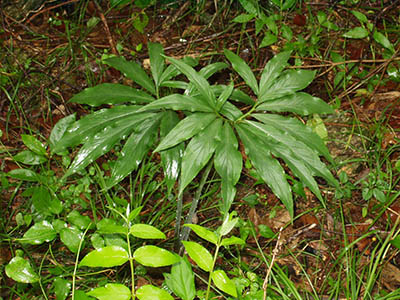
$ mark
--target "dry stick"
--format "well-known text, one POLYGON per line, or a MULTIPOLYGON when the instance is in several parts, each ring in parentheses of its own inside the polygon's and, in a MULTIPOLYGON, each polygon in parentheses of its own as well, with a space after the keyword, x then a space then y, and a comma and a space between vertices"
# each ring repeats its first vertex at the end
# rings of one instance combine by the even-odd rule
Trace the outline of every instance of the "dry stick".
POLYGON ((70 1, 60 3, 56 5, 49 7, 45 9, 41 10, 30 17, 27 21, 28 24, 35 18, 39 15, 43 13, 54 9, 71 3, 77 2, 80 0, 68 0, 70 1))
POLYGON ((118 52, 116 48, 115 43, 111 34, 108 24, 104 15, 102 12, 101 6, 96 2, 98 1, 94 1, 96 7, 105 29, 109 44, 110 44, 111 50, 114 55, 118 55, 118 52))
POLYGON ((283 242, 282 243, 281 235, 283 228, 284 227, 281 227, 279 233, 277 242, 275 247, 273 251, 272 252, 273 255, 267 271, 266 276, 263 283, 263 289, 264 293, 263 296, 263 300, 266 300, 267 294, 267 292, 268 280, 274 264, 276 257, 277 256, 283 242))

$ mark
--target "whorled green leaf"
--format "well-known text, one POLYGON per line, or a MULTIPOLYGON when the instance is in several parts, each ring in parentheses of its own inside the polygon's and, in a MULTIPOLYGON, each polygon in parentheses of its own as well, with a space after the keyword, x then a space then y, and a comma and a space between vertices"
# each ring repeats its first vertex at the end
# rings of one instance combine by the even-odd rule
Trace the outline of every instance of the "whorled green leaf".
POLYGON ((193 300, 196 295, 195 283, 194 274, 186 256, 171 267, 171 274, 163 274, 165 278, 165 282, 169 288, 173 291, 173 293, 184 300, 193 300))
POLYGON ((31 135, 22 134, 21 137, 22 140, 25 145, 26 146, 32 151, 37 154, 43 156, 47 156, 46 148, 43 143, 41 143, 38 139, 31 135))
POLYGON ((155 227, 147 224, 135 224, 133 225, 132 225, 129 231, 129 233, 133 236, 143 239, 164 239, 166 238, 165 234, 155 227))
POLYGON ((12 177, 12 178, 21 180, 26 181, 36 182, 40 181, 40 175, 33 171, 28 169, 18 168, 20 169, 15 169, 8 172, 7 175, 8 176, 12 177))
POLYGON ((174 298, 166 291, 152 285, 143 285, 136 291, 136 295, 139 300, 173 300, 174 298))
POLYGON ((213 232, 199 225, 195 224, 185 224, 184 226, 191 228, 198 236, 214 244, 215 245, 217 245, 218 241, 218 239, 217 235, 213 232))
POLYGON ((228 212, 231 205, 234 199, 236 192, 235 186, 239 179, 242 169, 242 156, 238 149, 238 143, 234 131, 228 123, 224 123, 215 153, 214 161, 214 165, 217 172, 221 177, 222 182, 221 187, 221 193, 223 200, 223 205, 222 210, 224 213, 228 212))
POLYGON ((257 96, 259 92, 257 81, 252 71, 248 65, 246 64, 244 60, 237 55, 231 51, 225 48, 224 53, 227 58, 231 63, 233 68, 243 79, 246 83, 253 91, 257 96))
POLYGON ((167 81, 163 81, 160 85, 162 87, 166 87, 174 89, 178 89, 185 90, 189 88, 190 86, 188 82, 181 81, 175 80, 165 80, 167 81))
POLYGON ((64 245, 66 245, 69 250, 73 253, 77 253, 79 249, 79 245, 81 241, 83 238, 83 232, 78 229, 79 228, 73 227, 67 227, 69 228, 65 228, 61 229, 60 234, 60 239, 64 245))
POLYGON ((131 61, 127 61, 122 57, 113 57, 105 60, 104 62, 109 65, 123 73, 124 75, 150 92, 154 95, 156 94, 156 90, 153 82, 146 73, 141 67, 138 63, 131 61))
POLYGON ((233 236, 232 236, 228 238, 224 238, 221 243, 221 246, 240 245, 245 245, 245 241, 240 238, 233 236))
POLYGON ((322 114, 333 113, 334 111, 331 106, 319 98, 314 97, 309 94, 300 92, 289 95, 280 98, 264 102, 257 106, 257 111, 266 110, 266 111, 285 112, 291 112, 303 115, 318 114, 322 114))
POLYGON ((29 261, 28 261, 21 257, 15 256, 5 267, 5 272, 7 276, 18 282, 27 283, 33 283, 39 281, 39 277, 33 269, 29 261))
POLYGON ((67 129, 62 137, 54 146, 52 150, 53 153, 57 153, 66 150, 66 148, 85 143, 89 138, 106 127, 110 126, 122 119, 130 118, 137 113, 139 106, 135 106, 116 106, 112 108, 100 110, 88 115, 75 122, 67 129))
POLYGON ((165 61, 163 57, 162 56, 164 53, 162 45, 158 43, 149 42, 148 44, 150 63, 151 72, 156 86, 160 86, 160 81, 162 74, 164 70, 165 61))
POLYGON ((112 187, 122 180, 133 171, 136 170, 143 159, 155 142, 157 137, 157 133, 160 117, 159 115, 154 115, 154 117, 143 120, 143 122, 137 125, 134 131, 127 140, 121 151, 121 155, 115 162, 112 168, 110 178, 106 182, 106 188, 110 188, 112 187))
POLYGON ((128 228, 124 226, 118 224, 115 220, 107 218, 103 218, 101 221, 97 222, 96 226, 99 233, 106 234, 119 234, 126 235, 128 232, 128 228))
POLYGON ((58 277, 54 279, 53 283, 54 291, 56 296, 56 300, 65 300, 68 296, 71 289, 71 283, 67 280, 61 277, 58 277))
POLYGON ((50 135, 49 140, 49 144, 51 149, 54 149, 65 133, 70 126, 75 122, 76 118, 76 114, 75 113, 70 115, 59 120, 53 128, 50 135))
POLYGON ((207 65, 201 69, 200 70, 198 73, 202 76, 207 79, 212 76, 216 73, 228 67, 228 66, 226 63, 222 62, 216 62, 207 65))
POLYGON ((309 85, 312 81, 314 79, 315 73, 314 71, 304 70, 289 70, 282 72, 282 75, 275 79, 271 86, 262 94, 259 94, 259 101, 260 103, 282 97, 288 95, 293 94, 298 91, 303 89, 309 85))
POLYGON ((94 250, 90 252, 83 258, 79 264, 79 266, 98 267, 111 267, 123 265, 125 263, 129 260, 129 255, 127 251, 123 248, 119 246, 107 246, 102 248, 94 250))
POLYGON ((214 120, 211 124, 202 130, 198 135, 194 136, 188 144, 183 155, 182 160, 182 167, 180 181, 179 193, 182 193, 186 187, 195 177, 200 171, 207 163, 210 159, 214 152, 217 146, 216 136, 219 136, 222 126, 222 120, 218 118, 214 120))
POLYGON ((216 102, 215 96, 208 82, 205 77, 199 74, 190 66, 181 60, 178 60, 171 57, 167 57, 168 60, 179 70, 189 79, 191 83, 193 83, 200 93, 202 97, 208 104, 211 108, 215 108, 215 100, 216 102))
POLYGON ((19 241, 22 243, 25 243, 34 245, 41 244, 44 242, 49 242, 53 240, 56 236, 57 234, 52 225, 47 221, 43 220, 43 221, 36 223, 29 229, 28 230, 19 241))
MULTIPOLYGON (((166 68, 162 74, 160 79, 161 85, 167 81, 168 81, 180 74, 181 74, 181 71, 176 68, 175 65, 171 64, 166 68)), ((182 59, 186 64, 187 64, 192 67, 195 67, 197 64, 198 66, 198 60, 190 56, 187 56, 182 59)))
POLYGON ((232 121, 235 121, 240 118, 243 114, 236 106, 231 103, 227 101, 224 104, 219 112, 222 115, 228 119, 232 121))
POLYGON ((139 104, 148 103, 154 100, 152 96, 144 92, 126 85, 119 84, 113 83, 105 83, 84 89, 83 91, 73 96, 69 101, 77 103, 85 104, 96 107, 105 104, 117 104, 121 103, 128 102, 139 104))
POLYGON ((201 131, 211 123, 217 116, 213 113, 193 113, 182 120, 165 136, 154 152, 158 152, 172 147, 192 137, 201 131))
POLYGON ((127 135, 134 131, 136 126, 145 120, 156 116, 153 114, 145 113, 143 114, 138 114, 125 118, 119 120, 113 124, 105 127, 99 132, 89 137, 89 138, 79 151, 69 168, 64 176, 64 179, 76 172, 81 170, 91 163, 97 158, 111 150, 114 145, 122 139, 125 139, 127 135))
MULTIPOLYGON (((178 179, 181 165, 181 156, 184 150, 184 146, 182 143, 166 150, 160 152, 161 157, 161 161, 163 168, 165 180, 166 185, 169 193, 171 192, 173 187, 175 183, 178 179)), ((163 115, 160 126, 160 137, 163 138, 176 126, 179 121, 179 117, 175 112, 171 111, 166 111, 163 115)))
POLYGON ((286 51, 278 54, 268 61, 263 70, 261 76, 259 84, 259 94, 264 95, 268 89, 276 79, 280 76, 283 69, 287 66, 287 62, 290 57, 291 51, 286 51))
POLYGON ((216 270, 211 273, 211 277, 213 282, 216 286, 217 288, 230 295, 237 298, 237 294, 236 287, 233 281, 229 279, 225 272, 222 270, 216 270))
POLYGON ((172 94, 159 99, 143 107, 140 111, 146 111, 164 109, 182 110, 186 111, 197 112, 213 112, 212 108, 199 99, 188 95, 172 94))
POLYGON ((38 165, 43 163, 47 161, 47 159, 45 156, 39 155, 29 150, 23 150, 15 155, 13 158, 16 161, 24 164, 31 165, 38 165))
MULTIPOLYGON (((321 162, 319 157, 317 153, 304 143, 287 134, 284 130, 280 130, 268 125, 257 122, 249 121, 245 122, 258 129, 266 135, 270 137, 279 144, 286 145, 293 153, 290 157, 295 157, 304 162, 308 167, 311 171, 312 175, 315 175, 323 178, 328 181, 328 183, 334 186, 338 187, 338 184, 331 173, 327 168, 326 165, 321 162)), ((277 150, 273 155, 280 157, 277 150)), ((285 161, 287 160, 283 158, 285 161)))
POLYGON ((42 186, 37 186, 39 187, 34 187, 33 191, 32 200, 32 204, 35 210, 40 213, 44 215, 52 215, 61 213, 63 209, 63 206, 61 202, 56 196, 56 195, 51 194, 49 190, 46 187, 42 186))
POLYGON ((193 261, 195 261, 198 266, 202 269, 207 272, 211 271, 213 267, 213 258, 209 251, 201 245, 195 242, 189 241, 182 241, 186 251, 193 261))
MULTIPOLYGON (((254 105, 255 103, 254 99, 250 97, 247 93, 245 93, 238 89, 233 89, 233 90, 229 98, 230 100, 234 100, 234 101, 243 103, 249 105, 254 105)), ((216 96, 219 96, 225 89, 226 88, 225 85, 214 85, 212 86, 211 86, 216 96)))
POLYGON ((133 257, 136 261, 145 266, 154 267, 160 267, 172 265, 178 262, 180 258, 176 255, 169 251, 156 246, 151 245, 148 245, 137 248, 133 254, 133 257))
POLYGON ((109 283, 102 287, 96 288, 86 293, 89 297, 90 296, 94 297, 100 300, 127 300, 131 299, 131 292, 129 288, 122 284, 109 283))
POLYGON ((258 173, 264 181, 269 186, 276 196, 280 199, 287 209, 292 217, 294 216, 293 200, 290 186, 287 181, 284 170, 278 161, 271 156, 270 148, 274 142, 267 135, 260 133, 257 135, 247 126, 243 124, 239 124, 236 128, 246 149, 246 152, 250 158, 258 173))
POLYGON ((231 95, 233 91, 234 87, 233 82, 230 82, 232 83, 228 86, 225 86, 223 91, 222 92, 219 96, 217 100, 217 102, 216 111, 219 112, 220 110, 224 105, 228 99, 231 95))
POLYGON ((322 155, 331 162, 333 161, 328 149, 322 139, 307 126, 302 123, 302 122, 295 118, 290 118, 275 114, 252 114, 252 116, 263 123, 274 127, 277 129, 284 130, 291 135, 296 139, 302 142, 322 155))
POLYGON ((368 30, 363 27, 356 27, 352 29, 343 34, 343 37, 347 38, 358 39, 362 39, 368 36, 368 30))

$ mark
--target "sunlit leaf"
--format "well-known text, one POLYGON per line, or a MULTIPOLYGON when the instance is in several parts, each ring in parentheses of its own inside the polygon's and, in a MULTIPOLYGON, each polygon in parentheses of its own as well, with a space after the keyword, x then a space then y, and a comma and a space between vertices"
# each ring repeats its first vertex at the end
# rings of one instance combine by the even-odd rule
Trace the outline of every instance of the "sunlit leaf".
POLYGON ((133 254, 133 258, 142 265, 152 267, 159 267, 168 266, 178 262, 180 258, 176 255, 169 251, 152 245, 147 245, 139 248, 135 250, 133 254))
POLYGON ((166 238, 165 234, 158 229, 153 226, 146 224, 135 224, 131 226, 129 233, 133 236, 143 239, 164 239, 166 238))
POLYGON ((183 244, 188 254, 196 263, 200 268, 207 272, 211 272, 213 265, 213 260, 212 256, 208 250, 201 245, 195 242, 189 241, 182 241, 183 244))
POLYGON ((11 260, 5 267, 5 272, 7 276, 18 282, 27 283, 33 283, 39 281, 39 277, 33 269, 29 261, 25 260, 24 258, 20 257, 17 256, 12 259, 11 260))
POLYGON ((63 244, 67 246, 69 250, 73 253, 77 253, 78 251, 80 242, 83 237, 83 233, 78 228, 74 227, 67 227, 69 228, 65 228, 61 229, 60 234, 60 238, 63 244))
POLYGON ((171 267, 171 274, 164 274, 165 278, 165 282, 170 289, 178 296, 184 300, 192 300, 195 298, 196 294, 194 275, 190 264, 186 256, 171 267))
POLYGON ((45 156, 39 155, 29 150, 25 150, 16 154, 13 158, 16 161, 24 164, 31 165, 38 165, 43 163, 47 161, 47 159, 45 156))
POLYGON ((117 246, 106 246, 106 247, 94 250, 88 253, 81 261, 79 266, 98 267, 110 267, 119 266, 125 263, 129 260, 129 256, 127 251, 121 247, 117 246))
POLYGON ((118 224, 115 220, 107 218, 103 218, 103 219, 98 222, 97 222, 96 226, 99 233, 106 234, 119 234, 126 235, 128 232, 128 228, 124 226, 118 224))
POLYGON ((136 295, 139 300, 173 300, 174 298, 166 291, 157 287, 150 285, 143 285, 136 291, 136 295))
POLYGON ((232 236, 228 238, 224 238, 221 243, 222 246, 239 245, 244 245, 245 243, 245 241, 240 238, 233 236, 232 236))
POLYGON ((218 288, 224 292, 234 297, 237 297, 237 294, 236 287, 233 281, 229 279, 225 272, 222 270, 216 270, 211 273, 211 277, 213 282, 217 287, 218 288))
POLYGON ((96 288, 86 293, 88 295, 96 298, 100 300, 127 300, 131 299, 131 293, 130 289, 122 284, 109 283, 102 287, 96 288))
POLYGON ((53 151, 57 144, 61 139, 69 127, 75 122, 76 118, 76 114, 75 113, 70 115, 59 120, 53 128, 50 135, 49 140, 49 141, 50 146, 53 151))
POLYGON ((218 239, 217 235, 213 232, 199 225, 195 224, 185 224, 184 226, 191 228, 198 236, 216 245, 217 245, 218 239))

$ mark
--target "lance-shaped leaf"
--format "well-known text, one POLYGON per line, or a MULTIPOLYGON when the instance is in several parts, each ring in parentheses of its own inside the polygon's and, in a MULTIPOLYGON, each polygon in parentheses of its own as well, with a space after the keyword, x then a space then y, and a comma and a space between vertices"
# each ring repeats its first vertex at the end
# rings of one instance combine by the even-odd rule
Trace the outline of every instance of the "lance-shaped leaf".
POLYGON ((170 274, 163 274, 165 278, 165 282, 170 289, 178 296, 184 300, 192 300, 195 298, 196 294, 194 275, 192 268, 186 256, 177 263, 172 266, 170 274))
POLYGON ((231 63, 233 68, 243 79, 246 83, 253 91, 257 96, 259 92, 257 81, 252 71, 248 65, 246 64, 244 60, 237 55, 231 51, 225 48, 224 53, 225 55, 231 63))
POLYGON ((236 106, 229 102, 225 102, 220 111, 218 112, 222 115, 232 121, 235 121, 240 118, 243 114, 236 106))
POLYGON ((228 66, 226 63, 222 62, 215 62, 217 63, 212 63, 204 67, 198 72, 199 74, 200 75, 207 79, 216 73, 228 67, 228 66))
MULTIPOLYGON (((249 105, 254 105, 255 103, 254 99, 250 97, 250 96, 238 89, 233 89, 233 90, 229 98, 230 100, 234 100, 234 101, 243 103, 249 105)), ((225 89, 226 88, 225 85, 214 85, 210 87, 213 89, 213 90, 216 96, 219 96, 225 89)))
POLYGON ((231 82, 229 86, 225 86, 224 90, 222 92, 219 96, 217 100, 217 104, 216 109, 219 113, 220 110, 228 99, 232 93, 234 88, 233 82, 231 82))
POLYGON ((165 234, 155 227, 147 224, 134 224, 130 229, 129 233, 134 236, 139 238, 146 239, 164 239, 166 238, 165 234))
POLYGON ((294 214, 293 201, 290 185, 287 182, 284 170, 278 161, 271 156, 270 148, 275 142, 262 132, 253 130, 245 124, 239 124, 236 128, 239 135, 245 147, 246 151, 258 173, 265 182, 282 202, 288 210, 292 218, 294 214))
POLYGON ((76 118, 76 114, 75 113, 63 118, 56 123, 52 130, 49 138, 49 142, 51 149, 54 149, 65 133, 70 126, 75 122, 76 118))
POLYGON ((64 150, 68 147, 76 146, 85 142, 92 136, 104 128, 112 125, 119 120, 122 119, 131 117, 133 115, 137 114, 138 106, 118 106, 108 109, 103 109, 96 112, 88 115, 82 118, 74 123, 67 129, 65 133, 59 141, 55 143, 54 147, 51 151, 56 153, 64 150))
POLYGON ((79 266, 98 267, 110 267, 119 266, 125 263, 129 260, 129 255, 127 251, 123 248, 118 246, 107 246, 102 248, 94 250, 88 253, 80 262, 79 266))
POLYGON ((237 294, 236 287, 233 281, 229 279, 225 272, 222 270, 216 270, 212 272, 211 276, 212 280, 217 287, 218 288, 224 292, 236 298, 237 294))
POLYGON ((295 118, 290 118, 279 115, 273 114, 252 114, 252 116, 263 123, 285 131, 291 135, 296 139, 302 142, 322 155, 331 162, 333 161, 328 149, 321 138, 317 134, 313 132, 311 128, 303 124, 302 122, 295 118))
MULTIPOLYGON (((177 145, 161 152, 161 162, 163 167, 166 185, 170 194, 175 183, 178 179, 181 165, 181 157, 183 153, 184 149, 183 142, 177 145)), ((160 131, 160 137, 163 138, 174 128, 179 121, 179 119, 176 113, 172 111, 166 111, 163 115, 161 120, 160 131)))
POLYGON ((281 73, 286 66, 291 53, 291 51, 286 51, 278 54, 268 61, 263 70, 259 84, 259 87, 260 95, 266 94, 265 93, 278 76, 279 77, 281 73))
POLYGON ((123 73, 124 75, 132 80, 150 92, 154 95, 156 94, 155 87, 153 81, 149 77, 146 72, 142 69, 138 63, 131 61, 127 61, 122 57, 113 57, 105 60, 104 62, 109 65, 123 73))
POLYGON ((99 300, 106 300, 110 299, 117 300, 127 300, 131 299, 131 293, 128 287, 127 287, 122 284, 109 283, 102 287, 96 288, 88 292, 87 291, 87 295, 97 298, 99 300))
POLYGON ((133 115, 129 117, 121 119, 116 122, 111 126, 107 126, 101 131, 90 137, 77 154, 69 169, 64 176, 65 178, 78 171, 81 170, 91 163, 96 159, 107 152, 119 141, 123 139, 133 131, 137 125, 149 118, 155 117, 154 114, 147 113, 145 114, 141 114, 133 115))
POLYGON ((126 142, 121 151, 121 155, 116 161, 112 168, 110 179, 106 183, 107 189, 112 187, 123 179, 133 171, 137 169, 143 158, 149 151, 150 148, 154 143, 157 136, 157 130, 159 123, 159 116, 154 114, 154 117, 146 119, 140 124, 135 129, 126 142))
POLYGON ((202 97, 208 104, 211 108, 215 108, 215 100, 216 102, 215 96, 207 80, 202 76, 195 71, 192 67, 180 60, 175 59, 170 57, 167 57, 169 61, 174 64, 175 67, 180 70, 183 74, 187 76, 190 82, 194 84, 200 93, 202 97))
POLYGON ((148 245, 137 248, 133 254, 133 257, 136 261, 145 266, 156 267, 160 267, 172 265, 180 260, 180 257, 167 250, 151 245, 148 245))
POLYGON ((156 287, 152 285, 143 285, 137 290, 136 295, 139 300, 174 300, 174 299, 166 290, 156 287))
POLYGON ((152 102, 138 111, 147 111, 152 110, 163 109, 184 110, 194 112, 213 112, 212 108, 199 99, 188 95, 173 94, 164 97, 152 102))
POLYGON ((163 48, 161 44, 149 42, 148 45, 149 50, 150 66, 153 78, 156 86, 160 86, 160 82, 161 76, 164 70, 165 61, 163 57, 160 55, 164 54, 163 48))
MULTIPOLYGON (((181 74, 181 71, 176 68, 175 65, 171 64, 165 69, 161 76, 160 81, 161 85, 165 82, 175 77, 180 74, 181 74)), ((193 57, 187 56, 182 59, 186 64, 187 64, 192 67, 194 67, 198 64, 198 60, 194 59, 193 57)))
POLYGON ((218 239, 217 235, 213 232, 209 230, 202 226, 195 224, 185 224, 184 226, 191 228, 198 236, 216 245, 217 245, 218 241, 218 239))
POLYGON ((72 97, 69 101, 72 102, 84 104, 87 104, 91 106, 99 106, 105 104, 116 104, 126 102, 130 102, 140 104, 144 103, 148 103, 154 100, 154 98, 148 94, 132 87, 119 84, 109 83, 105 83, 90 87, 85 89, 81 92, 72 97))
POLYGON ((200 171, 207 163, 210 159, 215 150, 217 143, 215 137, 219 135, 222 127, 222 119, 215 119, 212 123, 197 135, 193 137, 187 146, 182 159, 182 163, 181 178, 179 192, 181 194, 186 187, 195 177, 200 171))
POLYGON ((209 125, 217 116, 213 113, 194 113, 187 117, 178 123, 168 134, 161 142, 158 146, 154 151, 155 152, 161 151, 172 147, 190 138, 195 135, 209 125))
POLYGON ((186 251, 191 258, 191 259, 195 261, 198 266, 202 269, 207 272, 211 271, 213 267, 213 258, 211 254, 206 248, 199 244, 195 242, 189 241, 182 241, 186 251))
POLYGON ((268 125, 257 122, 249 121, 245 122, 258 129, 278 143, 278 144, 285 145, 292 151, 292 155, 289 157, 295 157, 304 162, 312 173, 312 175, 319 176, 327 180, 330 184, 334 186, 338 186, 337 182, 332 175, 325 165, 320 160, 318 155, 309 146, 302 142, 289 135, 284 131, 268 125))
POLYGON ((233 130, 230 125, 226 122, 221 130, 220 139, 218 142, 214 159, 214 165, 217 172, 221 177, 222 182, 221 187, 221 193, 223 200, 223 205, 222 212, 228 212, 229 208, 233 201, 237 190, 234 187, 239 180, 242 168, 242 157, 238 149, 238 143, 233 130))
POLYGON ((277 78, 264 94, 259 94, 259 102, 262 102, 278 98, 295 93, 295 92, 303 89, 309 85, 312 81, 314 79, 315 73, 314 71, 304 70, 289 70, 283 72, 281 76, 277 78))
POLYGON ((291 112, 296 113, 300 115, 307 115, 316 113, 319 114, 333 113, 334 111, 331 106, 319 98, 314 97, 309 94, 301 92, 300 92, 284 96, 280 98, 264 102, 257 106, 257 111, 263 111, 261 110, 280 112, 291 112))

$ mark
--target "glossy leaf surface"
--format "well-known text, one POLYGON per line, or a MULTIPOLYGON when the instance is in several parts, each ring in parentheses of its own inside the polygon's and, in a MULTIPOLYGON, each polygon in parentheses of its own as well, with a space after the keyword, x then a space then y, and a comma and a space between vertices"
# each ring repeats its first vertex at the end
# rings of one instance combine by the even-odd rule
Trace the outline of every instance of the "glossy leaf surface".
POLYGON ((70 99, 70 102, 85 104, 92 106, 99 106, 105 104, 117 104, 127 102, 135 103, 139 104, 146 103, 153 101, 154 99, 153 97, 146 93, 137 89, 125 85, 113 83, 103 83, 93 87, 87 88, 70 99))
POLYGON ((83 233, 78 228, 74 227, 67 227, 69 228, 65 228, 61 229, 60 234, 60 238, 64 245, 66 245, 71 252, 73 253, 77 253, 78 251, 80 242, 83 237, 83 233))
POLYGON ((49 242, 53 240, 56 236, 57 234, 52 225, 48 222, 44 220, 42 221, 34 224, 23 236, 20 240, 22 243, 26 243, 34 245, 41 244, 44 242, 49 242))
POLYGON ((239 245, 245 245, 246 243, 245 241, 240 238, 233 236, 232 236, 228 238, 224 238, 221 243, 222 246, 239 245))
POLYGON ((209 251, 201 245, 195 242, 189 241, 182 241, 183 244, 188 254, 196 263, 200 268, 207 272, 211 272, 213 265, 213 258, 209 251))
POLYGON ((127 300, 131 299, 131 292, 129 288, 121 284, 110 283, 108 284, 107 284, 103 287, 96 288, 86 293, 88 295, 96 298, 100 300, 127 300))
POLYGON ((13 178, 25 181, 30 181, 35 182, 40 181, 40 175, 31 170, 27 169, 23 169, 21 168, 19 169, 15 169, 8 172, 7 175, 13 178))
POLYGON ((68 296, 71 289, 71 284, 68 280, 61 278, 63 277, 58 277, 53 281, 53 285, 56 297, 56 300, 65 300, 68 296))
POLYGON ((13 158, 16 161, 24 164, 31 165, 38 165, 43 163, 47 161, 47 159, 45 156, 39 155, 29 150, 23 150, 15 155, 13 158))
POLYGON ((164 239, 166 238, 165 234, 155 227, 150 225, 144 224, 135 224, 131 226, 129 233, 133 236, 143 239, 164 239))
POLYGON ((195 224, 185 224, 184 226, 191 228, 198 236, 214 244, 215 245, 217 245, 218 241, 218 239, 217 235, 213 232, 199 225, 195 224))
POLYGON ((289 58, 291 53, 290 51, 285 51, 287 52, 282 52, 278 54, 268 61, 263 70, 260 81, 259 85, 260 95, 261 95, 265 94, 268 89, 272 84, 277 77, 279 77, 284 68, 287 66, 287 62, 289 58))
POLYGON ((21 137, 21 138, 23 142, 28 148, 29 149, 35 153, 42 156, 46 156, 47 155, 46 148, 38 139, 31 135, 22 134, 21 137))
POLYGON ((151 245, 148 245, 137 248, 133 254, 133 257, 136 261, 145 266, 154 267, 160 267, 172 265, 179 261, 179 257, 167 250, 151 245))
POLYGON ((127 262, 129 258, 128 252, 121 247, 117 246, 106 246, 106 247, 94 250, 88 253, 80 262, 79 266, 98 267, 110 267, 119 266, 127 262))
POLYGON ((18 282, 25 283, 33 283, 39 281, 39 276, 36 274, 31 265, 30 262, 21 257, 15 256, 5 267, 5 272, 7 276, 18 282))
POLYGON ((195 281, 194 274, 192 270, 191 266, 186 257, 171 267, 171 274, 164 274, 165 278, 165 282, 170 289, 178 296, 184 300, 192 300, 196 297, 195 281))
POLYGON ((168 134, 161 142, 158 146, 154 151, 156 152, 164 150, 172 147, 192 137, 209 125, 216 117, 214 113, 194 113, 179 122, 168 134))
POLYGON ((210 159, 214 152, 217 145, 216 140, 216 136, 218 136, 222 127, 222 119, 216 119, 207 127, 201 132, 198 135, 194 136, 188 144, 183 155, 182 160, 181 180, 179 190, 181 194, 186 187, 195 177, 200 171, 207 163, 210 159))
POLYGON ((76 118, 76 114, 72 114, 59 120, 53 128, 50 135, 49 140, 49 142, 51 149, 54 149, 56 145, 61 139, 69 127, 75 122, 76 118))
POLYGON ((156 94, 155 87, 153 81, 149 77, 145 71, 141 68, 139 64, 133 61, 127 61, 122 57, 113 57, 105 60, 104 62, 109 65, 123 73, 127 77, 134 81, 134 82, 138 84, 154 95, 156 94))
POLYGON ((161 44, 149 42, 148 44, 150 63, 151 72, 156 86, 159 86, 162 73, 163 73, 165 64, 164 59, 161 55, 164 54, 163 48, 161 44))
POLYGON ((252 71, 248 65, 244 62, 244 60, 237 55, 231 51, 225 48, 224 53, 227 58, 231 63, 233 68, 243 79, 246 83, 253 91, 257 96, 259 92, 257 81, 252 71))
POLYGON ((96 224, 97 230, 99 233, 108 234, 121 234, 126 235, 128 232, 128 228, 124 226, 117 224, 116 220, 105 218, 104 218, 96 224))
POLYGON ((161 109, 166 109, 181 110, 194 112, 198 111, 199 112, 211 112, 214 110, 210 106, 206 104, 202 101, 193 97, 187 95, 173 94, 159 99, 143 107, 140 111, 156 110, 161 109))
POLYGON ((216 270, 211 273, 211 277, 213 282, 217 287, 217 288, 230 295, 237 298, 237 294, 236 287, 233 281, 229 279, 225 272, 222 270, 216 270))
POLYGON ((264 110, 268 111, 283 112, 291 112, 296 113, 302 115, 308 115, 316 113, 318 114, 333 113, 332 107, 319 98, 311 96, 310 94, 300 92, 293 94, 289 95, 276 99, 264 102, 257 106, 257 111, 264 110))
POLYGON ((139 300, 173 300, 174 298, 166 291, 157 287, 150 285, 143 285, 137 290, 136 295, 139 300))

